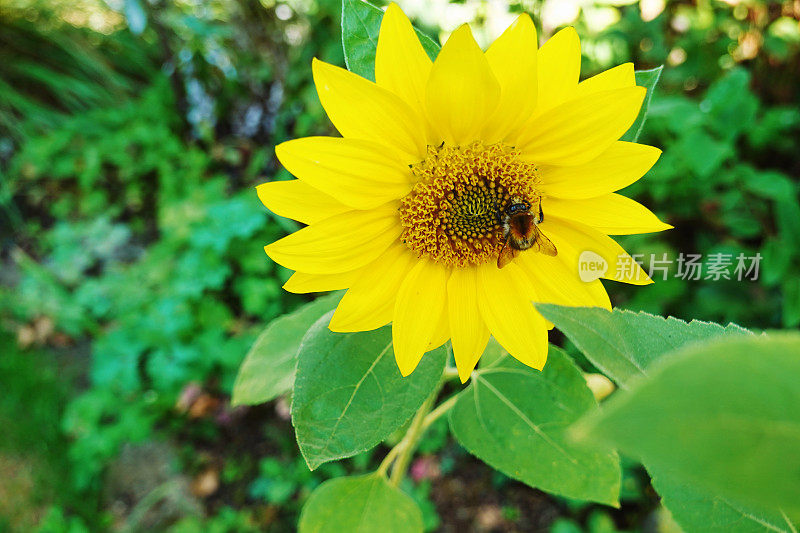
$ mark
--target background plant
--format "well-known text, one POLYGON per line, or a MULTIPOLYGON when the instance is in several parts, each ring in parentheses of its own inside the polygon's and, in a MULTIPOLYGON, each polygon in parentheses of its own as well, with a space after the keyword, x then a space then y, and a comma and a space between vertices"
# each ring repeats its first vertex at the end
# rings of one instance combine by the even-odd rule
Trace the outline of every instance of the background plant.
MULTIPOLYGON (((272 155, 272 146, 289 138, 330 132, 310 80, 311 56, 342 65, 340 2, 216 1, 209 3, 127 1, 120 4, 9 2, 0 7, 0 238, 2 242, 0 313, 6 333, 0 365, 4 394, 0 420, 11 431, 0 440, 2 469, 16 498, 0 510, 0 527, 57 531, 147 526, 194 530, 292 529, 310 492, 326 478, 372 472, 403 434, 386 436, 386 445, 309 473, 296 450, 281 389, 261 408, 231 408, 229 401, 239 363, 266 323, 306 302, 279 289, 289 273, 268 262, 257 243, 271 241, 292 228, 261 208, 251 186, 269 179, 286 179, 272 155), (115 473, 144 458, 165 466, 134 487, 115 484, 115 473), (146 495, 158 490, 174 511, 160 515, 146 495), (23 409, 37 422, 26 426, 19 421, 23 409)), ((800 17, 793 2, 670 2, 653 18, 647 4, 582 3, 554 18, 552 1, 509 5, 508 11, 530 10, 545 36, 560 25, 574 23, 583 39, 584 76, 630 59, 641 69, 666 64, 641 141, 664 148, 665 154, 649 175, 626 191, 679 229, 662 235, 631 237, 623 244, 634 253, 761 253, 764 257, 759 282, 689 281, 672 278, 642 289, 609 286, 614 303, 627 309, 762 328, 793 327, 800 323, 798 179, 800 17)), ((479 464, 447 434, 446 420, 439 417, 426 432, 407 479, 398 483, 421 507, 423 525, 430 529, 485 523, 487 528, 609 531, 639 528, 658 501, 640 467, 623 463, 622 510, 543 495, 479 464)), ((491 37, 507 10, 469 1, 444 10, 451 18, 428 20, 419 8, 420 26, 434 36, 468 20, 491 37)), ((568 338, 553 338, 588 372, 598 364, 566 329, 568 338)))

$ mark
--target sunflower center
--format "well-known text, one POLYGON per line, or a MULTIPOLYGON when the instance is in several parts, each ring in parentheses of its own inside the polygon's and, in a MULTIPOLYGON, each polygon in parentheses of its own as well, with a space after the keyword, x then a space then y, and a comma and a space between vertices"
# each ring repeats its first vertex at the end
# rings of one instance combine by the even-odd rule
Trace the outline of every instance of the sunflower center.
POLYGON ((421 255, 450 266, 478 265, 497 259, 504 243, 504 214, 511 203, 523 201, 530 205, 537 205, 541 196, 537 191, 539 176, 535 164, 519 159, 519 152, 503 144, 484 146, 480 141, 461 147, 450 146, 429 147, 426 159, 411 167, 418 181, 408 195, 402 199, 400 210, 403 228, 403 239, 407 246, 421 255))

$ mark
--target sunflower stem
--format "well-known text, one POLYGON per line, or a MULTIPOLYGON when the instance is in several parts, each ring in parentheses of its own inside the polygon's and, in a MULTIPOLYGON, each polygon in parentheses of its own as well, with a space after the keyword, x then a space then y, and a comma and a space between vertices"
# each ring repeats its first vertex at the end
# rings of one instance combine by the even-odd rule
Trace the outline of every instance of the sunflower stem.
POLYGON ((439 382, 431 394, 422 404, 412 420, 406 433, 399 443, 390 450, 377 469, 377 471, 385 476, 391 464, 392 470, 388 481, 397 487, 406 474, 408 467, 421 438, 428 427, 451 408, 454 403, 454 396, 447 400, 432 410, 434 404, 444 384, 451 379, 449 370, 446 367, 439 382))
POLYGON ((399 450, 391 472, 389 482, 397 487, 405 475, 414 452, 424 431, 423 423, 425 418, 430 411, 440 388, 438 386, 435 391, 422 405, 413 419, 405 436, 397 446, 399 450))
POLYGON ((458 379, 459 377, 458 370, 455 368, 451 367, 447 367, 445 370, 444 375, 444 379, 449 381, 450 380, 458 379))
POLYGON ((428 414, 425 417, 422 423, 422 429, 423 431, 427 429, 442 416, 446 414, 455 404, 460 393, 456 393, 440 404, 428 414))
MULTIPOLYGON (((427 429, 440 418, 448 412, 455 405, 458 394, 454 394, 425 415, 422 421, 418 438, 422 437, 427 429)), ((389 451, 379 466, 377 472, 385 475, 391 465, 395 460, 400 452, 408 445, 409 441, 408 442, 404 436, 403 440, 389 451)))
POLYGON ((388 469, 396 458, 401 448, 402 441, 389 451, 379 466, 377 472, 385 476, 388 470, 388 469))

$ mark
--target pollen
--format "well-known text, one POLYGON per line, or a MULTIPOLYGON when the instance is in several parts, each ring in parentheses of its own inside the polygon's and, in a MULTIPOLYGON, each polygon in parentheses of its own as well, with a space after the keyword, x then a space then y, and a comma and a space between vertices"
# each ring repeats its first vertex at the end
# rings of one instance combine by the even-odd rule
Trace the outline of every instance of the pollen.
POLYGON ((518 151, 501 143, 486 146, 479 141, 466 146, 429 146, 426 158, 411 168, 417 181, 408 195, 401 200, 400 212, 405 244, 420 255, 449 266, 479 265, 496 259, 503 246, 503 213, 512 198, 522 198, 531 204, 541 196, 537 191, 540 180, 536 165, 520 158, 518 151))

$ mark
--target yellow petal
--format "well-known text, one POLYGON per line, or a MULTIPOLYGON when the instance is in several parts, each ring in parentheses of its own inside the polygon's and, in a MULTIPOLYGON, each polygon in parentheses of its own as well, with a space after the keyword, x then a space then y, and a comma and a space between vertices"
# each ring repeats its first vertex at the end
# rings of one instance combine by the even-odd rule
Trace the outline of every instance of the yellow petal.
POLYGON ((481 314, 492 335, 511 355, 523 363, 537 369, 542 369, 546 361, 548 346, 547 326, 543 317, 536 311, 531 302, 534 297, 533 289, 525 273, 513 262, 500 269, 490 263, 478 268, 478 303, 481 314))
POLYGON ((632 62, 619 65, 587 79, 579 83, 574 98, 578 98, 586 96, 593 93, 609 90, 636 86, 634 67, 632 62))
POLYGON ((586 262, 599 263, 605 262, 605 273, 601 275, 596 267, 592 267, 590 272, 598 272, 597 277, 638 285, 649 284, 653 282, 633 258, 612 239, 606 235, 586 225, 574 221, 546 215, 545 220, 541 225, 541 229, 553 242, 558 250, 558 254, 569 268, 580 272, 581 268, 586 269, 586 262))
POLYGON ((521 253, 515 262, 528 276, 534 286, 535 294, 534 301, 539 302, 570 306, 602 307, 611 311, 611 305, 608 296, 599 279, 587 283, 580 280, 577 268, 573 265, 566 263, 563 255, 552 257, 537 253, 521 253))
POLYGON ((324 220, 302 229, 265 247, 267 254, 276 262, 290 269, 311 274, 332 274, 350 271, 363 266, 374 260, 393 242, 400 237, 401 227, 396 204, 378 209, 363 211, 349 211, 324 220))
POLYGON ((431 61, 421 44, 408 18, 393 1, 387 8, 382 20, 378 39, 375 64, 375 77, 377 84, 398 95, 416 111, 420 117, 425 117, 425 94, 428 78, 432 65, 431 61))
POLYGON ((329 326, 331 330, 340 332, 367 331, 379 328, 392 321, 397 294, 403 281, 416 262, 416 257, 404 243, 396 242, 389 247, 379 258, 361 270, 360 274, 350 287, 340 302, 329 326))
POLYGON ((524 157, 540 164, 561 165, 578 165, 594 159, 610 147, 628 129, 635 119, 647 90, 642 87, 630 87, 589 94, 584 97, 574 99, 544 113, 526 124, 526 130, 521 133, 517 148, 523 151, 524 157))
POLYGON ((292 293, 299 294, 330 291, 344 289, 352 285, 359 276, 361 269, 334 274, 309 274, 302 272, 295 272, 287 281, 283 286, 284 290, 292 293))
POLYGON ((441 346, 450 339, 449 315, 446 305, 443 310, 434 333, 430 340, 426 351, 431 351, 441 346))
POLYGON ((449 270, 445 267, 422 257, 405 278, 398 292, 394 311, 392 332, 395 357, 402 376, 407 376, 413 372, 434 336, 446 303, 446 287, 449 270))
POLYGON ((606 234, 621 235, 645 233, 662 231, 672 228, 669 224, 665 224, 649 210, 637 202, 621 195, 613 193, 588 199, 568 199, 548 198, 542 202, 542 207, 549 215, 577 221, 592 227, 606 234))
POLYGON ((542 180, 541 188, 545 195, 562 198, 574 199, 591 198, 612 192, 623 188, 638 180, 656 163, 662 151, 651 146, 621 141, 617 141, 596 158, 584 164, 573 166, 551 166, 543 165, 539 167, 542 180))
POLYGON ((507 139, 510 133, 517 130, 531 115, 536 107, 537 97, 537 50, 538 46, 536 29, 529 15, 523 14, 487 49, 486 56, 493 73, 501 88, 499 103, 492 116, 484 127, 482 139, 488 144, 507 139))
POLYGON ((535 113, 539 114, 564 102, 573 97, 578 85, 580 74, 581 57, 580 42, 577 32, 571 27, 567 27, 558 32, 543 45, 538 54, 538 107, 535 113))
POLYGON ((299 180, 267 182, 256 187, 259 198, 268 209, 279 216, 293 219, 306 224, 311 224, 342 213, 351 209, 332 197, 299 180))
POLYGON ((447 288, 449 323, 451 333, 453 350, 456 366, 462 383, 466 382, 486 347, 490 336, 489 331, 482 318, 478 307, 477 294, 477 268, 469 267, 454 269, 448 282, 447 288))
POLYGON ((327 137, 308 137, 285 142, 277 146, 275 150, 277 157, 287 170, 306 183, 356 209, 370 209, 406 195, 411 188, 412 176, 409 167, 380 144, 365 140, 327 137))
POLYGON ((453 145, 461 145, 477 139, 482 128, 497 106, 500 96, 500 87, 492 72, 486 57, 476 43, 468 26, 464 25, 453 32, 439 53, 431 71, 426 90, 426 107, 432 123, 437 127, 446 143, 453 145))
POLYGON ((341 134, 347 138, 370 140, 383 144, 390 150, 398 150, 406 162, 412 163, 424 159, 426 152, 425 136, 422 119, 397 95, 359 76, 339 67, 314 59, 312 66, 314 80, 320 100, 330 120, 341 134))

